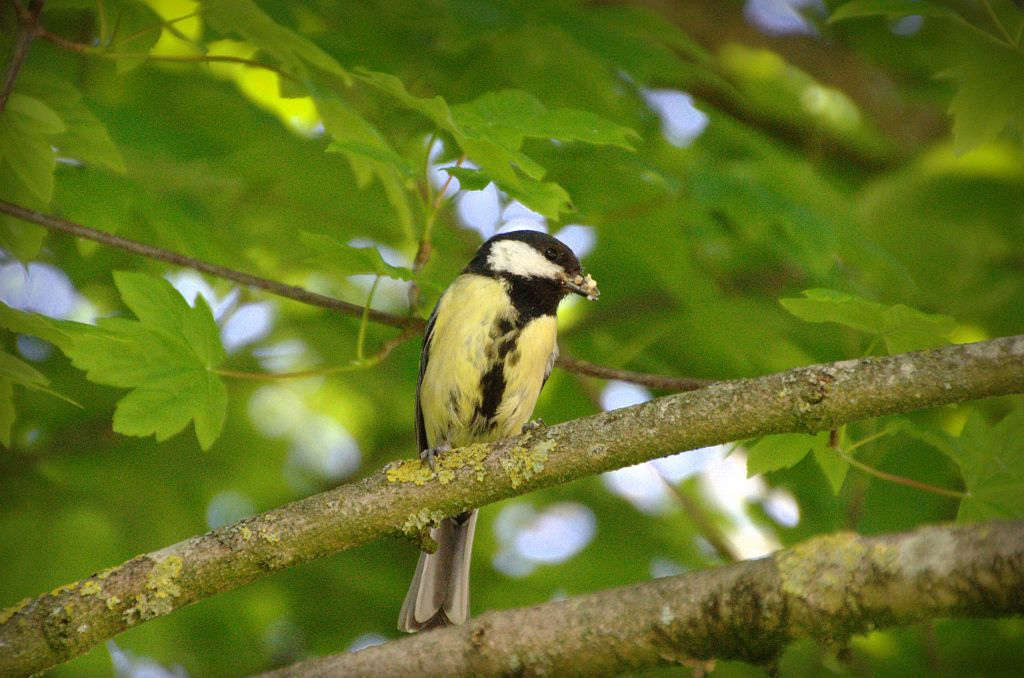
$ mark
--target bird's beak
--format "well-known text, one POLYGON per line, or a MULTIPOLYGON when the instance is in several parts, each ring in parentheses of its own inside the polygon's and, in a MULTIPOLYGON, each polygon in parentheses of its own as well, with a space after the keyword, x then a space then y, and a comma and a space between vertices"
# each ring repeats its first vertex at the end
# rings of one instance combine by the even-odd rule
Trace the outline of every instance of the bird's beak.
POLYGON ((565 288, 590 300, 596 300, 600 294, 596 281, 588 274, 577 274, 573 276, 566 274, 562 279, 562 283, 565 288))

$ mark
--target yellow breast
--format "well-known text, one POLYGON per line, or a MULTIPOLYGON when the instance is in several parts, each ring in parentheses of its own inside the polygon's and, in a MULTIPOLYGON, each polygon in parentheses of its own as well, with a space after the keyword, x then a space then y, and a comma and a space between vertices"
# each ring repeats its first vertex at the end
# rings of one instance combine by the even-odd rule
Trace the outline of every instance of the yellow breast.
POLYGON ((420 386, 419 399, 428 444, 433 447, 445 441, 456 446, 517 435, 530 417, 556 349, 556 322, 554 316, 541 316, 520 327, 516 325, 517 315, 508 298, 504 281, 463 273, 446 291, 439 302, 430 342, 428 358, 420 386))

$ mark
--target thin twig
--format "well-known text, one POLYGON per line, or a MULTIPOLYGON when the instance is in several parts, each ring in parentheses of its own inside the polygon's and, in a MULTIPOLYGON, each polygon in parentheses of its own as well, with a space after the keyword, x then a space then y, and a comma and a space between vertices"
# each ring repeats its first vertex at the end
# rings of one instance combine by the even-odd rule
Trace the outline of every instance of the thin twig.
POLYGON ((38 23, 38 18, 43 6, 43 0, 31 0, 26 11, 19 5, 14 6, 18 17, 19 31, 12 54, 11 59, 0 90, 0 113, 4 110, 8 99, 14 87, 18 75, 23 64, 32 40, 35 36, 38 23))
POLYGON ((357 335, 357 361, 361 363, 364 359, 364 346, 366 333, 366 329, 368 324, 368 315, 371 310, 372 302, 382 277, 379 273, 375 278, 368 293, 368 297, 361 316, 360 323, 357 335))
MULTIPOLYGON (((93 229, 67 220, 35 211, 0 199, 0 212, 43 226, 51 230, 63 232, 82 238, 102 243, 136 254, 180 266, 187 267, 248 286, 262 289, 282 297, 358 317, 363 314, 363 306, 340 300, 293 286, 255 276, 164 249, 93 229)), ((378 323, 399 328, 414 327, 421 330, 425 322, 414 317, 403 317, 375 310, 369 310, 367 314, 370 319, 378 323)))
POLYGON ((284 78, 295 81, 295 77, 277 67, 251 59, 230 55, 196 54, 192 55, 152 54, 148 52, 128 53, 108 51, 83 43, 72 41, 52 32, 41 26, 36 26, 34 34, 62 48, 82 54, 113 60, 125 58, 184 63, 232 63, 267 70, 275 73, 284 78))
MULTIPOLYGON (((412 270, 417 273, 426 265, 432 252, 432 229, 441 205, 446 195, 448 189, 454 177, 450 174, 438 194, 432 199, 430 195, 429 156, 429 148, 428 146, 427 175, 426 179, 427 189, 427 211, 425 215, 424 228, 412 265, 412 270)), ((420 292, 419 286, 414 281, 410 287, 408 295, 410 308, 415 310, 419 304, 420 292)), ((456 163, 457 168, 466 159, 466 155, 462 154, 456 163)))
POLYGON ((965 499, 969 493, 943 488, 925 483, 909 478, 882 471, 857 460, 839 448, 834 448, 835 452, 851 466, 880 479, 892 482, 935 494, 956 499, 965 499))
POLYGON ((652 465, 661 480, 678 501, 683 509, 702 535, 723 560, 730 563, 738 562, 743 559, 724 533, 713 521, 702 506, 674 483, 669 481, 653 463, 652 465))
MULTIPOLYGON (((364 312, 364 306, 340 300, 276 281, 259 277, 161 248, 114 235, 54 216, 38 212, 0 199, 0 212, 54 230, 121 249, 142 256, 189 268, 255 288, 261 289, 281 297, 360 318, 364 312)), ((567 371, 599 378, 626 381, 665 391, 686 391, 700 389, 715 382, 711 380, 673 377, 605 367, 562 354, 555 363, 567 371)), ((408 328, 417 332, 422 331, 426 321, 414 316, 401 316, 371 309, 367 313, 369 319, 380 324, 403 329, 408 328)))
POLYGON ((73 41, 51 32, 39 24, 35 30, 35 35, 40 38, 60 47, 67 50, 84 54, 92 47, 83 43, 73 41))
POLYGON ((186 42, 193 43, 172 24, 191 18, 198 16, 199 11, 193 11, 184 15, 168 20, 162 20, 155 24, 142 28, 135 32, 112 41, 111 45, 115 45, 119 43, 125 43, 154 31, 166 29, 176 37, 186 42))
POLYGON ((837 429, 831 429, 828 445, 833 451, 853 467, 880 479, 901 484, 934 494, 961 499, 967 497, 967 493, 935 486, 902 476, 882 471, 855 459, 851 453, 859 447, 899 431, 899 427, 889 427, 857 441, 849 445, 844 449, 840 442, 837 429))
POLYGON ((348 372, 371 368, 383 362, 395 348, 413 336, 419 333, 419 327, 407 327, 394 337, 383 344, 379 350, 370 358, 358 359, 347 364, 292 372, 278 373, 259 373, 240 371, 228 369, 217 369, 211 370, 217 375, 229 378, 262 381, 271 381, 307 378, 344 372, 348 372))
POLYGON ((997 15, 996 15, 991 6, 989 0, 982 0, 982 4, 991 21, 1003 36, 1009 46, 1014 47, 1017 45, 1016 44, 997 15))
POLYGON ((625 381, 643 385, 660 390, 675 391, 690 391, 703 388, 715 382, 715 380, 698 379, 646 373, 606 367, 566 355, 560 355, 556 364, 567 371, 603 379, 625 381))
MULTIPOLYGON (((449 173, 445 182, 433 200, 428 203, 428 211, 424 225, 424 229, 413 264, 413 270, 418 272, 428 262, 432 249, 432 230, 439 210, 445 198, 454 176, 449 173)), ((461 154, 454 167, 458 168, 466 159, 466 154, 461 154)), ((427 179, 429 185, 429 175, 427 179)))

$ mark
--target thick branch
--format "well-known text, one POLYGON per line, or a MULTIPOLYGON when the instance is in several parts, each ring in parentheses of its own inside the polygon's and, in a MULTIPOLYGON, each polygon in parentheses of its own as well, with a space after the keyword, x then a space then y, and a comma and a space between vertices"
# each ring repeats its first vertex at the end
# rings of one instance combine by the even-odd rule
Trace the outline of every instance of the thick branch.
POLYGON ((790 640, 812 636, 830 644, 876 628, 942 617, 989 617, 1024 613, 1024 522, 926 527, 910 533, 866 538, 849 533, 822 536, 759 560, 666 578, 521 609, 485 613, 464 625, 426 632, 353 653, 342 653, 297 664, 265 676, 282 677, 412 675, 420 676, 609 675, 695 659, 737 659, 757 663, 773 660, 790 640))
POLYGON ((810 366, 758 378, 715 383, 705 389, 663 397, 635 406, 583 418, 489 445, 474 445, 442 455, 433 473, 414 459, 391 465, 384 472, 287 505, 140 557, 0 612, 0 675, 30 674, 77 655, 130 626, 223 591, 230 590, 281 569, 399 531, 413 533, 444 516, 526 492, 685 450, 769 433, 826 430, 854 420, 996 395, 1024 392, 1024 335, 906 354, 810 366))
MULTIPOLYGON (((114 247, 145 257, 189 268, 265 291, 306 304, 335 311, 355 317, 363 317, 364 307, 316 293, 298 287, 259 277, 168 250, 114 235, 51 215, 43 213, 0 199, 0 212, 47 228, 114 247)), ((712 382, 705 380, 658 375, 604 367, 562 354, 556 364, 568 371, 606 379, 618 379, 666 390, 693 390, 712 382)), ((395 327, 422 330, 425 325, 423 320, 414 316, 400 316, 370 309, 367 317, 374 322, 395 327)))

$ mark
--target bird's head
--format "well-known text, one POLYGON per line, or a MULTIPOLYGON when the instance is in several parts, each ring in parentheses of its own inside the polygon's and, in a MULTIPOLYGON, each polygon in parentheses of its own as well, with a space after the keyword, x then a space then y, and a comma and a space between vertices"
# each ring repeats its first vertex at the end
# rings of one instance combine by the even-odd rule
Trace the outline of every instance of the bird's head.
POLYGON ((562 296, 573 292, 594 301, 600 294, 596 282, 589 274, 584 274, 578 259, 569 247, 553 237, 541 232, 524 230, 504 233, 492 237, 482 245, 466 269, 467 272, 509 279, 514 284, 519 280, 528 281, 534 285, 547 283, 562 296))

